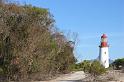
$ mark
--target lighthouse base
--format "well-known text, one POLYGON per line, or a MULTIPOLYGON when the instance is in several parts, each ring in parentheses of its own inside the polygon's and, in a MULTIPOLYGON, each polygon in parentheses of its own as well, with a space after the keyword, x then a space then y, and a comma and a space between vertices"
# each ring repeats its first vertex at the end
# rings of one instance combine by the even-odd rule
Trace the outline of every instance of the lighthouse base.
POLYGON ((109 58, 108 47, 100 47, 99 60, 102 65, 106 68, 110 67, 109 66, 109 58))

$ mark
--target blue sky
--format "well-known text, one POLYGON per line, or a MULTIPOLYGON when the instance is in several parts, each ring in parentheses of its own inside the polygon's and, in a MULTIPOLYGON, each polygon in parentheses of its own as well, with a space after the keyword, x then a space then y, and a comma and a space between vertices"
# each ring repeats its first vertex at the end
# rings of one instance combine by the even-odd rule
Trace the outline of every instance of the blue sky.
POLYGON ((99 47, 98 47, 100 43, 100 37, 104 32, 108 37, 108 41, 110 46, 109 48, 110 58, 113 59, 124 57, 124 0, 18 0, 18 2, 23 3, 31 4, 35 6, 46 8, 48 8, 53 15, 55 20, 56 20, 56 25, 61 31, 65 32, 65 33, 69 31, 73 32, 78 33, 78 44, 75 51, 75 55, 79 61, 86 59, 95 59, 99 54, 99 47))

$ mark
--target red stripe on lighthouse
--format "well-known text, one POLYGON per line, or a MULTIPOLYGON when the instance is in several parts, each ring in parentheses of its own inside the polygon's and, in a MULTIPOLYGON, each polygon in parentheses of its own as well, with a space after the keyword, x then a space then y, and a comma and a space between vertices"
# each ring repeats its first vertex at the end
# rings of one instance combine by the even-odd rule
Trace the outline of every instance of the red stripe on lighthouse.
POLYGON ((108 47, 108 46, 107 42, 102 42, 101 45, 101 47, 108 47))
POLYGON ((100 47, 108 47, 107 38, 106 34, 103 34, 101 37, 101 43, 100 47))

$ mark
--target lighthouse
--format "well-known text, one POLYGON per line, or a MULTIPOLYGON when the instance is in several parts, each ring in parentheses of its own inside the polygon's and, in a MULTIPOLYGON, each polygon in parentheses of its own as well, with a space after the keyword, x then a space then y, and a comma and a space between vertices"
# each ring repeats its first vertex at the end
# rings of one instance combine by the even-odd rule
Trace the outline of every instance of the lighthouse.
POLYGON ((109 66, 109 53, 108 46, 109 48, 107 38, 106 34, 104 34, 101 36, 101 40, 99 48, 99 60, 102 65, 106 68, 110 67, 109 66))

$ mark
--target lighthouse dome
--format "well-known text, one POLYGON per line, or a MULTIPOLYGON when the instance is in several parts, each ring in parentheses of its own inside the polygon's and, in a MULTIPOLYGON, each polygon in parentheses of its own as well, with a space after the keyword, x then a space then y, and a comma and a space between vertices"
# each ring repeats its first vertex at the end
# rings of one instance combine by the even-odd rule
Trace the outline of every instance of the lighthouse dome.
POLYGON ((107 38, 106 34, 104 34, 100 37, 103 38, 107 38))

